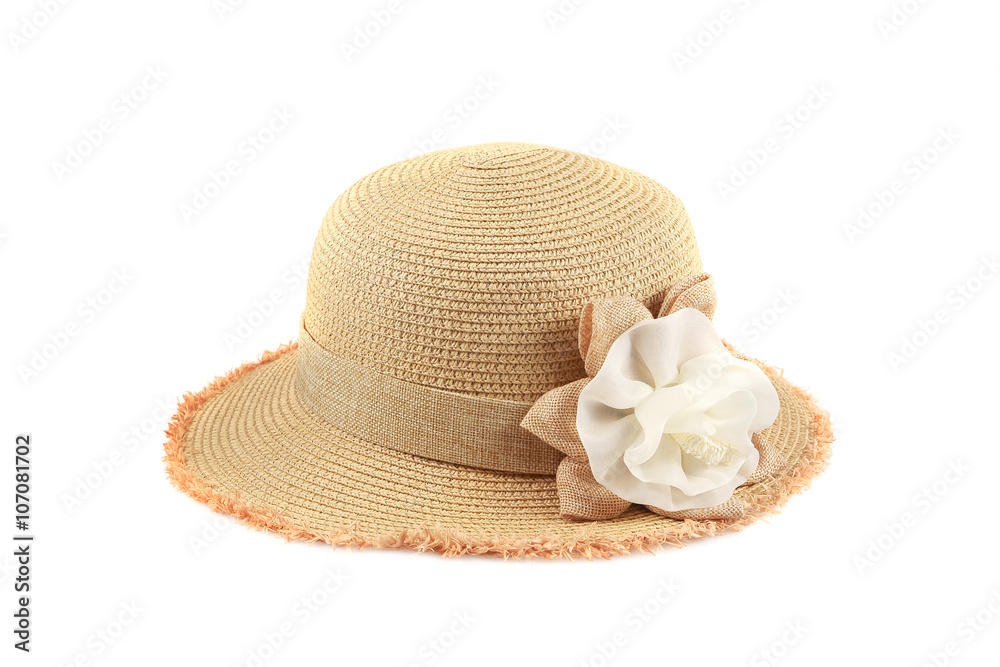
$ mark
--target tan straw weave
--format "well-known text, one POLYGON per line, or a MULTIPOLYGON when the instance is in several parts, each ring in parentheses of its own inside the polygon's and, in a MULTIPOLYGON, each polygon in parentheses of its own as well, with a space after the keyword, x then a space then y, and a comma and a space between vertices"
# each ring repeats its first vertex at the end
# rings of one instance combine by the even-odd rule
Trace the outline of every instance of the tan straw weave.
POLYGON ((295 539, 321 540, 336 545, 406 547, 454 555, 469 553, 511 556, 607 556, 741 527, 804 487, 824 465, 832 436, 827 417, 807 395, 766 366, 783 406, 775 425, 763 432, 785 464, 782 470, 736 492, 748 513, 718 520, 671 519, 635 505, 616 518, 591 523, 560 518, 554 471, 563 454, 532 435, 513 428, 538 396, 587 376, 578 343, 581 310, 593 300, 618 296, 638 298, 655 314, 680 280, 703 271, 688 215, 674 194, 645 176, 592 157, 539 145, 501 143, 441 151, 386 167, 360 180, 337 199, 324 218, 312 255, 300 345, 283 348, 218 379, 199 393, 186 396, 170 428, 166 460, 171 479, 188 494, 255 526, 295 539))

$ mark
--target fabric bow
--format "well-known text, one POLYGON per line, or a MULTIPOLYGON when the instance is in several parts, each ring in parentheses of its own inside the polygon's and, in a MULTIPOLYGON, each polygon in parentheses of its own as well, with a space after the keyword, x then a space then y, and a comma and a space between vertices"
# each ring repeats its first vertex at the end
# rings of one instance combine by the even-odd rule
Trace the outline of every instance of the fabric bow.
MULTIPOLYGON (((549 391, 538 399, 521 422, 522 426, 565 455, 558 467, 556 477, 561 516, 566 519, 583 520, 602 520, 617 517, 628 509, 632 503, 619 497, 600 484, 594 477, 587 454, 577 429, 577 412, 581 391, 590 383, 601 368, 613 343, 623 334, 639 323, 653 318, 651 312, 638 300, 628 297, 614 297, 587 304, 583 309, 579 329, 579 345, 587 377, 549 391)), ((664 317, 686 308, 694 308, 710 318, 715 314, 716 302, 713 279, 707 273, 686 277, 675 285, 666 296, 657 317, 664 317)), ((655 513, 679 520, 736 519, 743 516, 746 510, 742 500, 733 494, 728 500, 714 507, 669 511, 647 505, 655 513)), ((761 482, 784 467, 785 461, 761 430, 753 432, 751 440, 759 455, 759 463, 743 486, 761 482)))

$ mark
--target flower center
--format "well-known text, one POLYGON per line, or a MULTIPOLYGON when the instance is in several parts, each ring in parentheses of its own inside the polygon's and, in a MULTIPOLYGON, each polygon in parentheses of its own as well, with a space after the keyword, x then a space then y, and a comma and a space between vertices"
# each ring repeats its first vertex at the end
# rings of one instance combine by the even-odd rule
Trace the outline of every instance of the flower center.
POLYGON ((738 448, 732 444, 721 442, 703 435, 690 433, 673 433, 671 435, 684 453, 695 457, 710 465, 728 465, 732 463, 735 456, 738 452, 738 448))

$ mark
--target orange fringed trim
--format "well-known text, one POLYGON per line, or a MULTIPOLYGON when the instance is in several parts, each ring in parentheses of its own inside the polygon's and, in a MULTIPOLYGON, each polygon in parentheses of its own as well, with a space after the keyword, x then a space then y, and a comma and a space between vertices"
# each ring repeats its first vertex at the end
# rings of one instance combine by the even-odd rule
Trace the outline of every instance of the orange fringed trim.
MULTIPOLYGON (((828 463, 834 438, 830 417, 806 391, 793 387, 812 413, 811 431, 816 435, 815 449, 804 452, 797 468, 778 478, 769 493, 748 503, 747 514, 739 519, 706 521, 686 520, 666 531, 644 533, 626 537, 601 536, 599 522, 593 522, 579 537, 569 538, 553 535, 527 539, 484 533, 474 535, 439 526, 423 526, 404 530, 398 534, 366 536, 350 525, 336 531, 318 531, 305 526, 297 526, 275 509, 248 504, 235 495, 229 495, 213 489, 187 469, 185 458, 185 435, 192 416, 200 407, 232 381, 296 348, 295 342, 262 354, 256 362, 249 362, 214 380, 198 393, 185 393, 165 433, 167 437, 164 460, 169 479, 178 489, 217 512, 228 514, 256 529, 277 534, 290 541, 324 542, 333 546, 395 548, 437 553, 444 556, 495 555, 505 558, 583 558, 589 560, 640 551, 654 553, 661 545, 682 546, 687 541, 727 531, 739 531, 766 513, 778 510, 791 496, 803 492, 828 463)), ((757 362, 763 370, 781 375, 781 371, 757 362)))

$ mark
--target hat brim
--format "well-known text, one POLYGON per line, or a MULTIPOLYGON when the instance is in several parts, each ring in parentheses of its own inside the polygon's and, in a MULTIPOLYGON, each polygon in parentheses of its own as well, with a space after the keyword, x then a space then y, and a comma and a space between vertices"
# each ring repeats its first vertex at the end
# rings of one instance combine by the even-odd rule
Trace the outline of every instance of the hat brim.
POLYGON ((449 555, 490 554, 506 557, 606 557, 638 550, 652 551, 661 545, 681 545, 685 540, 741 528, 783 505, 789 496, 802 491, 825 466, 833 437, 829 417, 807 393, 785 380, 780 371, 757 362, 774 383, 781 401, 779 417, 765 433, 788 463, 780 475, 736 491, 748 509, 744 517, 726 520, 674 520, 635 505, 617 518, 596 522, 574 522, 559 517, 555 478, 472 469, 401 453, 380 445, 359 440, 321 419, 300 401, 295 391, 296 346, 289 344, 218 378, 197 394, 186 394, 168 429, 165 460, 170 480, 186 494, 250 525, 292 539, 327 542, 331 545, 412 549, 449 555))

